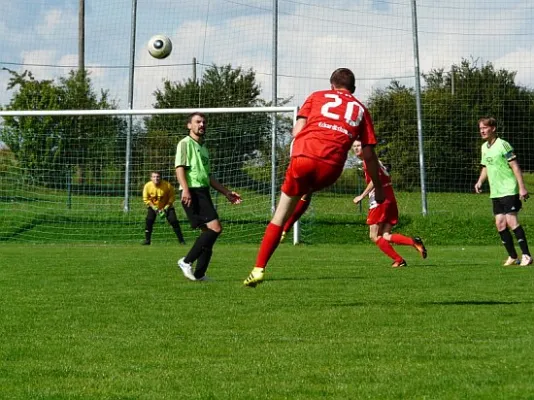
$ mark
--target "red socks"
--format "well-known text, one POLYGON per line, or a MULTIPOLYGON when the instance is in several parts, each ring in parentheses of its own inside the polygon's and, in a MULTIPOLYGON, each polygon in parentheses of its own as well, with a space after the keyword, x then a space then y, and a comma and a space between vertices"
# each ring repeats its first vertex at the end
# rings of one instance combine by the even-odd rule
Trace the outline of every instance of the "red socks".
POLYGON ((382 252, 395 261, 399 262, 403 260, 403 259, 393 248, 389 241, 385 240, 383 237, 379 237, 379 238, 376 242, 376 244, 380 249, 382 252))
POLYGON ((270 258, 276 249, 280 241, 282 233, 282 227, 269 222, 265 231, 260 247, 257 257, 256 263, 256 267, 265 268, 270 258))
POLYGON ((405 236, 401 234, 391 234, 391 238, 390 241, 395 244, 411 246, 415 245, 413 239, 405 236))

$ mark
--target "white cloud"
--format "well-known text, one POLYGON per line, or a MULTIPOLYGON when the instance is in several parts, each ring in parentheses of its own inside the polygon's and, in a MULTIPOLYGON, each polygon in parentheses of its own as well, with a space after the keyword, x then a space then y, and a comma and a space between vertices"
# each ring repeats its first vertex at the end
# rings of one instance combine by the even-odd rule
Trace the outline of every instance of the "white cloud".
POLYGON ((36 33, 39 35, 49 35, 54 33, 59 27, 64 25, 69 22, 70 22, 71 16, 66 15, 66 13, 59 9, 54 9, 47 12, 44 17, 41 23, 36 27, 36 33))
POLYGON ((48 50, 43 49, 43 50, 21 51, 22 59, 22 63, 25 64, 51 65, 55 63, 56 59, 57 51, 55 50, 48 50))
POLYGON ((493 61, 493 63, 496 68, 505 69, 511 72, 516 72, 516 84, 527 87, 533 88, 534 84, 534 71, 532 67, 534 59, 534 46, 528 49, 521 49, 511 52, 500 58, 493 61))

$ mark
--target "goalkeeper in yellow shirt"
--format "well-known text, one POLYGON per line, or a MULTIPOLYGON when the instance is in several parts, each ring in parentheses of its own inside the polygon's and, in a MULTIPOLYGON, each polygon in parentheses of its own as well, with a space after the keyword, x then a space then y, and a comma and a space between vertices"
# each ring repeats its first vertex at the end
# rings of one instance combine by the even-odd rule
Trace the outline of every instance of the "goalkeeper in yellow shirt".
POLYGON ((145 230, 145 239, 142 244, 147 245, 151 245, 151 238, 154 224, 158 216, 163 219, 166 219, 172 227, 177 237, 180 244, 185 244, 184 238, 174 209, 175 193, 174 187, 167 181, 161 179, 161 174, 154 170, 151 174, 151 180, 145 184, 143 191, 143 200, 147 207, 147 212, 145 230))

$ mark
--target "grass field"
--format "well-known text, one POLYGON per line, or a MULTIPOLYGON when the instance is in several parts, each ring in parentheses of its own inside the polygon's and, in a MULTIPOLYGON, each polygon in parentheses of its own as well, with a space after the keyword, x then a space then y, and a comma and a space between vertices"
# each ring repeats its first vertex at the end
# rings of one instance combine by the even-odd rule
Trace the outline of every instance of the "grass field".
POLYGON ((187 282, 175 266, 182 249, 160 242, 148 248, 136 245, 63 245, 4 243, 0 247, 0 399, 408 399, 534 399, 534 268, 500 266, 505 253, 501 246, 429 246, 429 258, 423 261, 412 248, 398 248, 410 265, 402 270, 391 269, 389 260, 372 245, 281 245, 271 262, 266 283, 253 290, 241 285, 253 264, 257 246, 218 243, 209 273, 213 282, 187 282))
MULTIPOLYGON (((13 201, 0 199, 0 243, 28 243, 103 244, 107 243, 126 244, 137 244, 143 239, 144 223, 146 212, 141 199, 137 197, 132 200, 134 206, 128 214, 121 207, 122 197, 79 196, 74 199, 73 209, 66 209, 64 204, 53 203, 54 196, 13 201)), ((421 216, 421 193, 398 192, 397 196, 399 204, 400 220, 396 230, 411 235, 419 235, 432 245, 467 244, 473 245, 499 243, 492 216, 491 202, 487 194, 479 195, 464 193, 428 193, 428 217, 421 216)), ((308 244, 345 244, 364 243, 368 241, 368 228, 366 224, 366 203, 360 211, 352 202, 353 194, 320 193, 315 195, 309 211, 302 217, 302 241, 308 244)), ((271 216, 266 197, 263 201, 251 200, 252 194, 245 193, 243 206, 233 206, 223 199, 218 198, 218 208, 225 230, 219 242, 230 244, 237 243, 258 244, 271 216)), ((173 244, 176 240, 168 226, 156 224, 153 241, 173 244)), ((527 233, 534 229, 534 208, 528 201, 519 215, 527 233)), ((198 234, 190 229, 182 210, 178 206, 178 213, 187 240, 192 241, 198 234)))

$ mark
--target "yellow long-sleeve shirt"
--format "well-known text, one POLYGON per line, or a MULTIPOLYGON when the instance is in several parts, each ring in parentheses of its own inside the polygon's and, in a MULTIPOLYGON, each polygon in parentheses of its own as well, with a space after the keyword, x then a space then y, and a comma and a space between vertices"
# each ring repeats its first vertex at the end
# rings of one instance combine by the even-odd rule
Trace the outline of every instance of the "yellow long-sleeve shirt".
POLYGON ((146 205, 149 206, 155 205, 159 210, 163 209, 167 205, 172 205, 175 201, 175 191, 173 186, 167 181, 161 180, 160 184, 157 186, 151 181, 145 184, 143 191, 143 200, 146 205))

